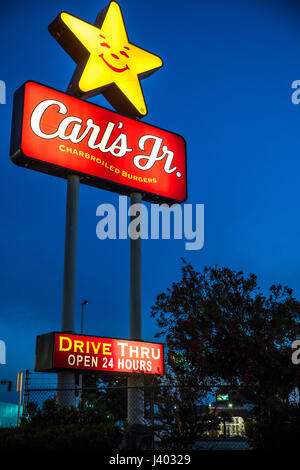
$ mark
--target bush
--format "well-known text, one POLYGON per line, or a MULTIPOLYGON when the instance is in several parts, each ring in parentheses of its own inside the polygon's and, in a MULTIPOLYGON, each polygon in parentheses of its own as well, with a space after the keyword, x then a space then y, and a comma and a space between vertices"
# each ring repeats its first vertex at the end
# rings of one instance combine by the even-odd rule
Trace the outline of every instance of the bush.
POLYGON ((79 451, 92 450, 104 450, 109 451, 118 449, 122 438, 122 432, 120 428, 114 421, 113 417, 105 412, 102 408, 100 404, 92 405, 84 403, 77 409, 74 407, 62 407, 56 404, 55 399, 52 399, 45 402, 41 410, 34 404, 30 404, 27 409, 28 415, 23 419, 20 427, 14 428, 0 429, 0 451, 8 450, 23 451, 32 451, 75 450, 79 451))

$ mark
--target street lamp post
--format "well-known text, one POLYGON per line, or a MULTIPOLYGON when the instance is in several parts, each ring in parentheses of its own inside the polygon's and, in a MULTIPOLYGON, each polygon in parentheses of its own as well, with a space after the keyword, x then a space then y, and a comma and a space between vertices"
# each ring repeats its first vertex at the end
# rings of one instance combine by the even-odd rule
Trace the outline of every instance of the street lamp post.
POLYGON ((81 304, 81 334, 83 334, 83 325, 84 309, 84 305, 87 305, 88 303, 87 299, 86 301, 85 299, 81 304))
MULTIPOLYGON (((88 302, 89 301, 85 300, 81 303, 81 336, 83 333, 83 326, 84 310, 84 306, 88 304, 88 302)), ((83 376, 81 373, 79 376, 79 398, 80 400, 82 396, 83 380, 83 376)))

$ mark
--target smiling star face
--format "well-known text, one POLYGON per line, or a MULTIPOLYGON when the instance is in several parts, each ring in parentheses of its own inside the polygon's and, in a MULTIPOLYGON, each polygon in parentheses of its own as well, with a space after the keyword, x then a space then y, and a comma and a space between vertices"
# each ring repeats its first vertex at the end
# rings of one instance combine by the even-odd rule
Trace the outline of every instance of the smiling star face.
POLYGON ((127 63, 130 57, 129 55, 130 47, 126 46, 127 45, 123 46, 123 50, 115 50, 106 42, 106 37, 101 34, 100 37, 102 40, 99 45, 104 48, 105 52, 100 53, 99 56, 103 61, 106 65, 108 67, 114 72, 119 73, 125 72, 125 71, 130 69, 127 63))
POLYGON ((68 91, 76 96, 87 97, 102 93, 114 107, 118 111, 133 117, 141 117, 147 114, 147 110, 139 80, 149 75, 162 66, 161 58, 129 42, 120 7, 116 2, 112 1, 98 16, 95 26, 87 23, 65 12, 61 13, 49 27, 51 33, 75 60, 78 65, 68 91), (77 42, 78 50, 74 47, 77 42))

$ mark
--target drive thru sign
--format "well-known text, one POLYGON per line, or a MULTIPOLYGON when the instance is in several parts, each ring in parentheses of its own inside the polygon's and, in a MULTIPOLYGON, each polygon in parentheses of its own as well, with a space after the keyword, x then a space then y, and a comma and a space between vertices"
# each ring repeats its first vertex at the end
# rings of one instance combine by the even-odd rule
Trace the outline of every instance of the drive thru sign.
POLYGON ((35 370, 41 372, 57 371, 67 369, 71 370, 113 372, 118 373, 122 372, 133 373, 156 374, 163 375, 164 366, 163 355, 163 345, 159 343, 153 343, 141 341, 135 341, 124 339, 106 338, 53 332, 43 335, 37 337, 35 370))

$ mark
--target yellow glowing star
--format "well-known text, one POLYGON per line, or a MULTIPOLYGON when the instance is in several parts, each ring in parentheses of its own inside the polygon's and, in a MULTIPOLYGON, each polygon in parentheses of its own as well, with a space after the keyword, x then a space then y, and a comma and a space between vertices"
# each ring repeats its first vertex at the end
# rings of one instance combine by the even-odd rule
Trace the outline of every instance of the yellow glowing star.
POLYGON ((147 115, 147 109, 139 80, 146 77, 162 66, 162 58, 136 46, 129 42, 120 7, 116 2, 112 1, 98 16, 94 26, 63 11, 50 25, 48 30, 73 59, 78 64, 68 88, 69 93, 78 97, 87 98, 102 93, 105 97, 117 111, 133 117, 141 117, 147 115))

